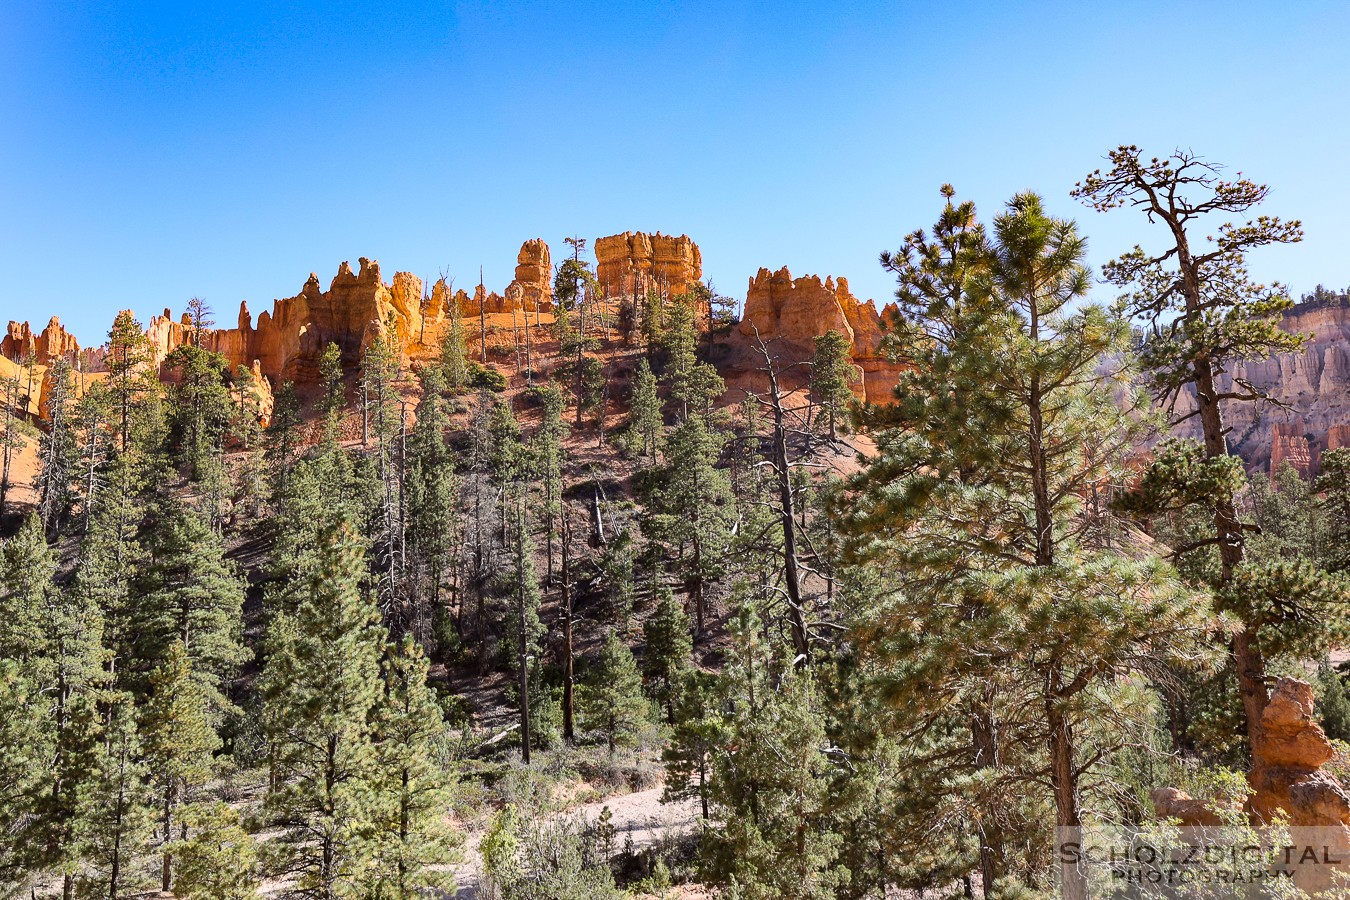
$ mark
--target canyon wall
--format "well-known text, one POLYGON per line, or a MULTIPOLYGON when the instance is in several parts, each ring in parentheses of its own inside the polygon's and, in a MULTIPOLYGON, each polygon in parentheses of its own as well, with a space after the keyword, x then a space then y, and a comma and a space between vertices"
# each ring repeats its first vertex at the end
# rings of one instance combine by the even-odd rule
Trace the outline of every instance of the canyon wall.
POLYGON ((687 235, 673 236, 640 232, 625 232, 620 234, 596 238, 593 247, 596 260, 596 278, 605 296, 612 299, 624 296, 641 296, 654 289, 666 296, 679 296, 702 280, 702 261, 700 249, 687 235))
MULTIPOLYGON (((1323 452, 1350 445, 1350 307, 1301 304, 1288 313, 1281 325, 1287 331, 1312 335, 1301 352, 1277 355, 1266 360, 1236 363, 1219 380, 1219 389, 1228 391, 1238 379, 1265 391, 1288 409, 1271 404, 1225 403, 1225 421, 1231 428, 1229 447, 1243 458, 1249 468, 1270 471, 1286 459, 1306 475, 1317 472, 1323 452)), ((1200 437, 1198 418, 1191 418, 1178 431, 1187 437, 1200 437)), ((1196 408, 1193 394, 1184 394, 1177 404, 1177 412, 1183 414, 1196 408)))
POLYGON ((738 330, 742 339, 754 341, 755 337, 785 345, 790 352, 804 359, 814 353, 814 338, 831 330, 841 333, 850 341, 852 358, 859 370, 859 380, 854 389, 869 402, 889 402, 900 369, 882 353, 883 322, 873 301, 860 302, 850 291, 847 279, 810 275, 794 279, 786 266, 775 272, 763 268, 749 281, 743 315, 738 330))

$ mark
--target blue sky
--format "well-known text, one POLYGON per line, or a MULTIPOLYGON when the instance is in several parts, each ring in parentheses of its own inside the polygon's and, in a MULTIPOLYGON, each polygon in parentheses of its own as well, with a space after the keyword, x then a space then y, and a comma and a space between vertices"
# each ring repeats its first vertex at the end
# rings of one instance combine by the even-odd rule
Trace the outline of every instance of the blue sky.
POLYGON ((887 300, 893 288, 876 255, 934 218, 947 180, 989 216, 1018 189, 1040 190, 1054 212, 1079 219, 1097 265, 1151 233, 1133 212, 1095 213, 1072 202, 1067 191, 1114 145, 1133 142, 1155 154, 1186 146, 1275 187, 1266 211, 1304 219, 1307 241, 1254 256, 1257 277, 1289 281, 1294 291, 1350 284, 1350 194, 1344 165, 1350 140, 1350 3, 501 3, 68 3, 4 0, 0 7, 0 231, 8 275, 0 283, 0 320, 61 317, 86 343, 99 341, 116 309, 130 307, 143 317, 201 295, 230 323, 241 298, 256 312, 299 290, 311 269, 327 284, 342 259, 379 258, 385 271, 450 272, 461 286, 475 283, 480 264, 491 288, 506 285, 520 241, 540 235, 559 252, 564 235, 596 236, 631 229, 691 234, 703 249, 706 273, 722 292, 740 296, 759 266, 847 276, 858 296, 887 300))

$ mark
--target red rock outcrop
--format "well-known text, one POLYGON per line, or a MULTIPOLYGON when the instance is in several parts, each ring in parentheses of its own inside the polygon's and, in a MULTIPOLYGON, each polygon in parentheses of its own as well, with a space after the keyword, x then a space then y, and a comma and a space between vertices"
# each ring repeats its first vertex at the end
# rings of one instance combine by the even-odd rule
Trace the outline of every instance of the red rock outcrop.
MULTIPOLYGON (((1253 743, 1253 764, 1247 778, 1253 790, 1248 806, 1257 822, 1271 822, 1281 811, 1287 814, 1290 827, 1315 829, 1312 839, 1319 848, 1326 847, 1337 859, 1350 860, 1350 795, 1335 777, 1320 768, 1335 756, 1330 742, 1314 718, 1314 693, 1308 682, 1281 676, 1262 715, 1257 739, 1253 743)), ((1295 882, 1304 890, 1314 894, 1332 886, 1332 866, 1300 867, 1295 873, 1295 882)))
POLYGON ((22 362, 30 356, 44 366, 54 358, 63 356, 75 364, 80 354, 79 342, 63 328, 58 317, 53 316, 40 334, 34 334, 29 323, 10 321, 4 338, 0 340, 0 354, 14 362, 22 362))
MULTIPOLYGON (((1337 859, 1350 860, 1350 795, 1339 781, 1321 768, 1335 756, 1331 743, 1314 718, 1315 701, 1312 687, 1307 682, 1283 676, 1276 683, 1261 718, 1252 747, 1252 765, 1247 778, 1252 791, 1245 808, 1255 824, 1274 823, 1285 816, 1292 828, 1316 829, 1291 835, 1296 844, 1308 841, 1331 852, 1337 859)), ((1172 787, 1151 792, 1156 814, 1191 826, 1220 824, 1213 809, 1172 787)), ((1293 877, 1300 888, 1311 893, 1329 888, 1335 866, 1296 866, 1293 877)))
POLYGON ((841 333, 851 342, 852 356, 862 373, 857 389, 871 402, 889 402, 898 374, 898 367, 882 354, 883 331, 881 317, 873 301, 861 302, 851 294, 847 279, 811 275, 794 279, 786 266, 774 273, 763 267, 750 281, 739 331, 746 338, 758 336, 766 341, 775 340, 789 345, 800 354, 809 355, 814 349, 814 338, 831 330, 841 333))
POLYGON ((597 238, 593 245, 597 262, 596 271, 597 280, 606 297, 613 299, 623 296, 644 295, 653 288, 666 296, 677 296, 685 293, 702 279, 702 260, 699 248, 687 235, 673 236, 640 232, 625 233, 597 238))
MULTIPOLYGON (((395 274, 392 286, 383 282, 378 262, 361 258, 359 272, 354 273, 347 262, 343 262, 326 293, 313 273, 297 296, 274 301, 272 312, 262 312, 255 328, 246 302, 241 304, 237 328, 207 329, 201 335, 201 347, 224 355, 232 368, 258 363, 260 373, 278 382, 285 379, 307 384, 318 380, 318 361, 330 341, 340 348, 345 366, 357 366, 364 348, 392 325, 396 341, 405 348, 422 339, 422 281, 406 271, 395 274)), ((147 328, 157 363, 191 339, 191 326, 186 316, 176 322, 167 309, 163 315, 154 317, 147 328)))
POLYGON ((505 295, 517 307, 533 310, 549 311, 552 306, 552 266, 549 245, 539 237, 525 242, 518 253, 514 279, 505 291, 505 295))
POLYGON ((1312 448, 1302 420, 1274 424, 1271 438, 1269 472, 1273 476, 1280 465, 1287 461, 1305 478, 1311 477, 1315 470, 1315 462, 1312 448))
POLYGON ((536 238, 524 242, 518 254, 513 279, 502 294, 489 290, 481 284, 476 287, 472 296, 463 290, 453 291, 453 285, 442 278, 435 283, 422 309, 424 327, 439 325, 447 316, 452 303, 456 304, 461 314, 467 317, 475 317, 482 313, 490 315, 510 313, 514 309, 548 312, 552 309, 552 269, 549 247, 542 239, 536 238))
MULTIPOLYGON (((1253 792, 1249 805, 1252 812, 1263 821, 1268 821, 1281 809, 1293 816, 1315 812, 1290 795, 1291 788, 1320 773, 1320 767, 1331 760, 1334 754, 1330 743, 1314 716, 1315 700, 1311 684, 1297 679, 1282 676, 1278 681, 1262 715, 1257 737, 1252 746, 1253 764, 1248 776, 1253 792)), ((1350 815, 1350 797, 1346 797, 1345 811, 1350 815)), ((1327 824, 1318 822, 1308 822, 1304 824, 1327 824)))
POLYGON ((1162 819, 1179 821, 1183 826, 1220 826, 1226 822, 1211 804, 1203 800, 1191 797, 1188 793, 1175 788, 1168 787, 1155 789, 1149 793, 1154 806, 1156 815, 1162 819))

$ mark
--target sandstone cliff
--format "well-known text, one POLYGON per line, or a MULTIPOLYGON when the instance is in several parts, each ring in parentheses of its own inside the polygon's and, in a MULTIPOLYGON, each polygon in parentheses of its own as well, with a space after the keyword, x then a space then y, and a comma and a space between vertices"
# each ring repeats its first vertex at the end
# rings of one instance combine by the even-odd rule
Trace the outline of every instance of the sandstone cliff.
MULTIPOLYGON (((201 337, 201 347, 225 355, 232 369, 241 365, 251 368, 256 360, 260 372, 275 381, 292 380, 301 383, 317 382, 319 358, 330 341, 341 349, 344 366, 357 366, 364 348, 392 325, 395 337, 402 347, 415 343, 422 336, 422 283, 418 277, 406 272, 395 273, 393 285, 384 284, 378 262, 362 258, 357 273, 344 260, 326 292, 312 273, 298 295, 274 301, 272 312, 262 312, 255 327, 246 302, 241 304, 237 327, 205 330, 201 337)), ((157 363, 190 340, 190 327, 186 316, 176 322, 169 310, 153 318, 147 328, 157 363)))
POLYGON ((28 322, 9 321, 5 336, 0 341, 0 355, 14 362, 23 362, 30 358, 41 364, 46 364, 56 357, 64 357, 74 364, 78 365, 81 349, 77 340, 63 328, 58 317, 53 316, 41 333, 35 334, 28 322))
POLYGON ((597 262, 596 271, 597 280, 606 297, 641 296, 654 289, 666 296, 676 296, 685 293, 702 279, 702 260, 699 248, 687 235, 673 236, 640 232, 625 232, 621 234, 596 238, 593 247, 597 262))
POLYGON ((888 402, 896 382, 899 368, 882 354, 883 327, 881 317, 873 301, 861 302, 851 294, 847 279, 828 277, 823 281, 817 274, 794 279, 786 266, 774 273, 763 267, 749 282, 742 319, 738 331, 743 338, 753 340, 756 335, 766 341, 776 341, 801 358, 808 358, 814 351, 814 338, 831 330, 842 333, 851 342, 853 359, 861 375, 856 388, 869 402, 888 402))
MULTIPOLYGON (((1231 429, 1229 445, 1253 469, 1268 470, 1287 459, 1306 474, 1317 470, 1322 452, 1350 444, 1350 308, 1309 304, 1298 305, 1287 314, 1282 325, 1287 331, 1312 335, 1302 352, 1275 356, 1267 360, 1238 363, 1220 379, 1220 389, 1228 390, 1236 379, 1248 381, 1290 408, 1286 410, 1270 404, 1258 409, 1249 403, 1229 403, 1224 412, 1231 429)), ((1195 409, 1193 395, 1185 395, 1176 406, 1180 414, 1195 409)), ((1199 436, 1199 422, 1193 418, 1182 425, 1183 435, 1199 436)))

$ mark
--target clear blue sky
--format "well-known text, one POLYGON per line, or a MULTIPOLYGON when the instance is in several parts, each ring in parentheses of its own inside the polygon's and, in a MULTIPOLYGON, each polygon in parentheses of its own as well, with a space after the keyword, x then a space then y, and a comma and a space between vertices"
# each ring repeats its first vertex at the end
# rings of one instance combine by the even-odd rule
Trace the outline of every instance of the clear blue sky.
POLYGON ((1129 212, 1094 214, 1066 196, 1109 147, 1125 142, 1159 153, 1185 146, 1275 186, 1268 212, 1303 218, 1309 238, 1297 247, 1264 251, 1253 260, 1258 277, 1285 279, 1295 291, 1350 284, 1350 196, 1345 167, 1350 138, 1350 5, 1343 2, 1253 3, 582 3, 53 3, 48 0, 2 0, 0 8, 0 233, 7 275, 0 283, 0 321, 60 315, 86 343, 100 340, 116 308, 131 307, 143 316, 203 295, 229 323, 241 298, 256 312, 299 290, 311 269, 327 284, 342 259, 379 258, 386 273, 451 271, 462 286, 476 281, 480 263, 491 288, 506 285, 520 241, 541 235, 558 251, 568 233, 591 237, 631 229, 689 233, 703 248, 706 272, 723 292, 739 296, 759 266, 849 277, 857 295, 888 300, 894 287, 875 259, 911 229, 932 222, 945 180, 976 201, 985 216, 1020 188, 1041 191, 1058 214, 1076 216, 1090 239, 1095 266, 1149 233, 1141 218, 1129 212))

